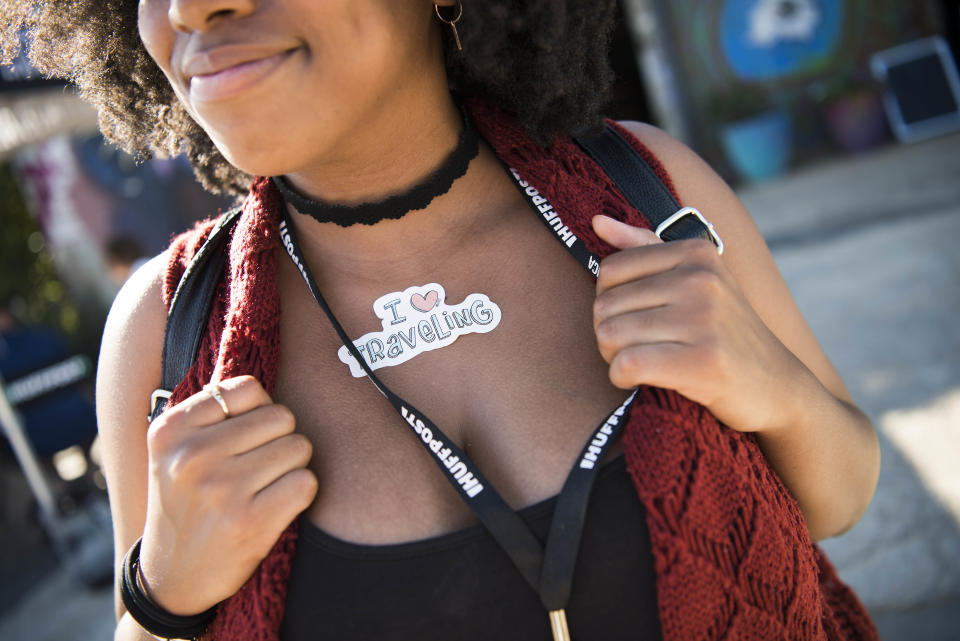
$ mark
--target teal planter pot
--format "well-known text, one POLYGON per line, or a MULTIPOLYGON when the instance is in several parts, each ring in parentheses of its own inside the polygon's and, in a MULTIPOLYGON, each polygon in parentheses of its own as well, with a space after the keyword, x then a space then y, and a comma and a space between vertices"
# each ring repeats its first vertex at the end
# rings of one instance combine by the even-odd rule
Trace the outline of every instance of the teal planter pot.
POLYGON ((721 141, 728 159, 733 167, 743 179, 752 182, 761 182, 775 177, 781 174, 788 168, 793 153, 793 129, 790 115, 782 111, 772 111, 751 118, 730 123, 724 126, 720 133, 721 141))

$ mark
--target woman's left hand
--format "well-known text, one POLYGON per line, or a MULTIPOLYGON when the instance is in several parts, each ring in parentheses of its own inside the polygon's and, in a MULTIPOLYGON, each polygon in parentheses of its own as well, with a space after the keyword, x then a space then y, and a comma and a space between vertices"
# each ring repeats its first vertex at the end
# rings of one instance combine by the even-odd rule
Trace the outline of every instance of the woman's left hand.
POLYGON ((650 230, 636 227, 599 215, 592 222, 599 237, 619 250, 601 261, 593 319, 599 350, 609 366, 609 376, 614 385, 627 389, 645 385, 673 389, 710 410, 721 422, 738 431, 772 432, 789 427, 797 409, 791 382, 811 374, 765 325, 740 290, 712 243, 702 240, 663 242, 650 230))

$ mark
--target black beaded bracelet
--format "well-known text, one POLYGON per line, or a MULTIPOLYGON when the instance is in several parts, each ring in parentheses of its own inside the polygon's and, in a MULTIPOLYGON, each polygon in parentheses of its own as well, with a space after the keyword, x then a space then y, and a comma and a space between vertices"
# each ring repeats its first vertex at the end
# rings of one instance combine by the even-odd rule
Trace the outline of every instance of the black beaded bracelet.
POLYGON ((134 620, 145 630, 151 634, 162 639, 195 640, 201 635, 216 615, 217 605, 197 615, 182 616, 173 614, 161 608, 148 597, 139 580, 139 556, 142 539, 137 539, 124 558, 122 574, 119 578, 119 589, 123 604, 134 620))

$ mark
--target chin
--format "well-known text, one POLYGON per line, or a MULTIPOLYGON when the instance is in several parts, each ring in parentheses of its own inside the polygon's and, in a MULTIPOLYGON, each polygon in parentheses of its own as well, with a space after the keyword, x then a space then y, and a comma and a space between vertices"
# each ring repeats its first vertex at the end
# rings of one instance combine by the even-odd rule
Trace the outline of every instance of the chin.
POLYGON ((254 146, 224 145, 215 143, 219 151, 231 165, 249 174, 256 176, 270 176, 282 174, 289 172, 285 167, 289 164, 289 158, 281 159, 278 155, 276 149, 260 148, 254 146))
POLYGON ((188 106, 188 111, 226 160, 238 169, 253 175, 276 175, 290 172, 306 163, 309 156, 308 149, 323 149, 331 132, 318 130, 316 116, 298 108, 289 101, 279 101, 258 91, 254 95, 220 102, 196 103, 188 106))
POLYGON ((307 155, 303 146, 303 137, 288 136, 272 127, 264 127, 253 130, 249 127, 241 128, 237 127, 225 135, 207 130, 214 144, 228 162, 242 171, 257 176, 271 176, 289 173, 307 164, 307 155), (237 136, 236 131, 242 131, 245 135, 237 136))

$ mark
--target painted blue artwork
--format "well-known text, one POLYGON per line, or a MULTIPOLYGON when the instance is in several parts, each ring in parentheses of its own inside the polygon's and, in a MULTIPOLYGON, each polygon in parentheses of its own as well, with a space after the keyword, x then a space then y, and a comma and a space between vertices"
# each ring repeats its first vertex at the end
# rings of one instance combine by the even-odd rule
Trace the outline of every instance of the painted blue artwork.
POLYGON ((814 69, 829 60, 839 44, 843 34, 845 10, 845 0, 725 0, 721 13, 720 28, 721 46, 730 67, 740 79, 753 82, 769 81, 814 69))

